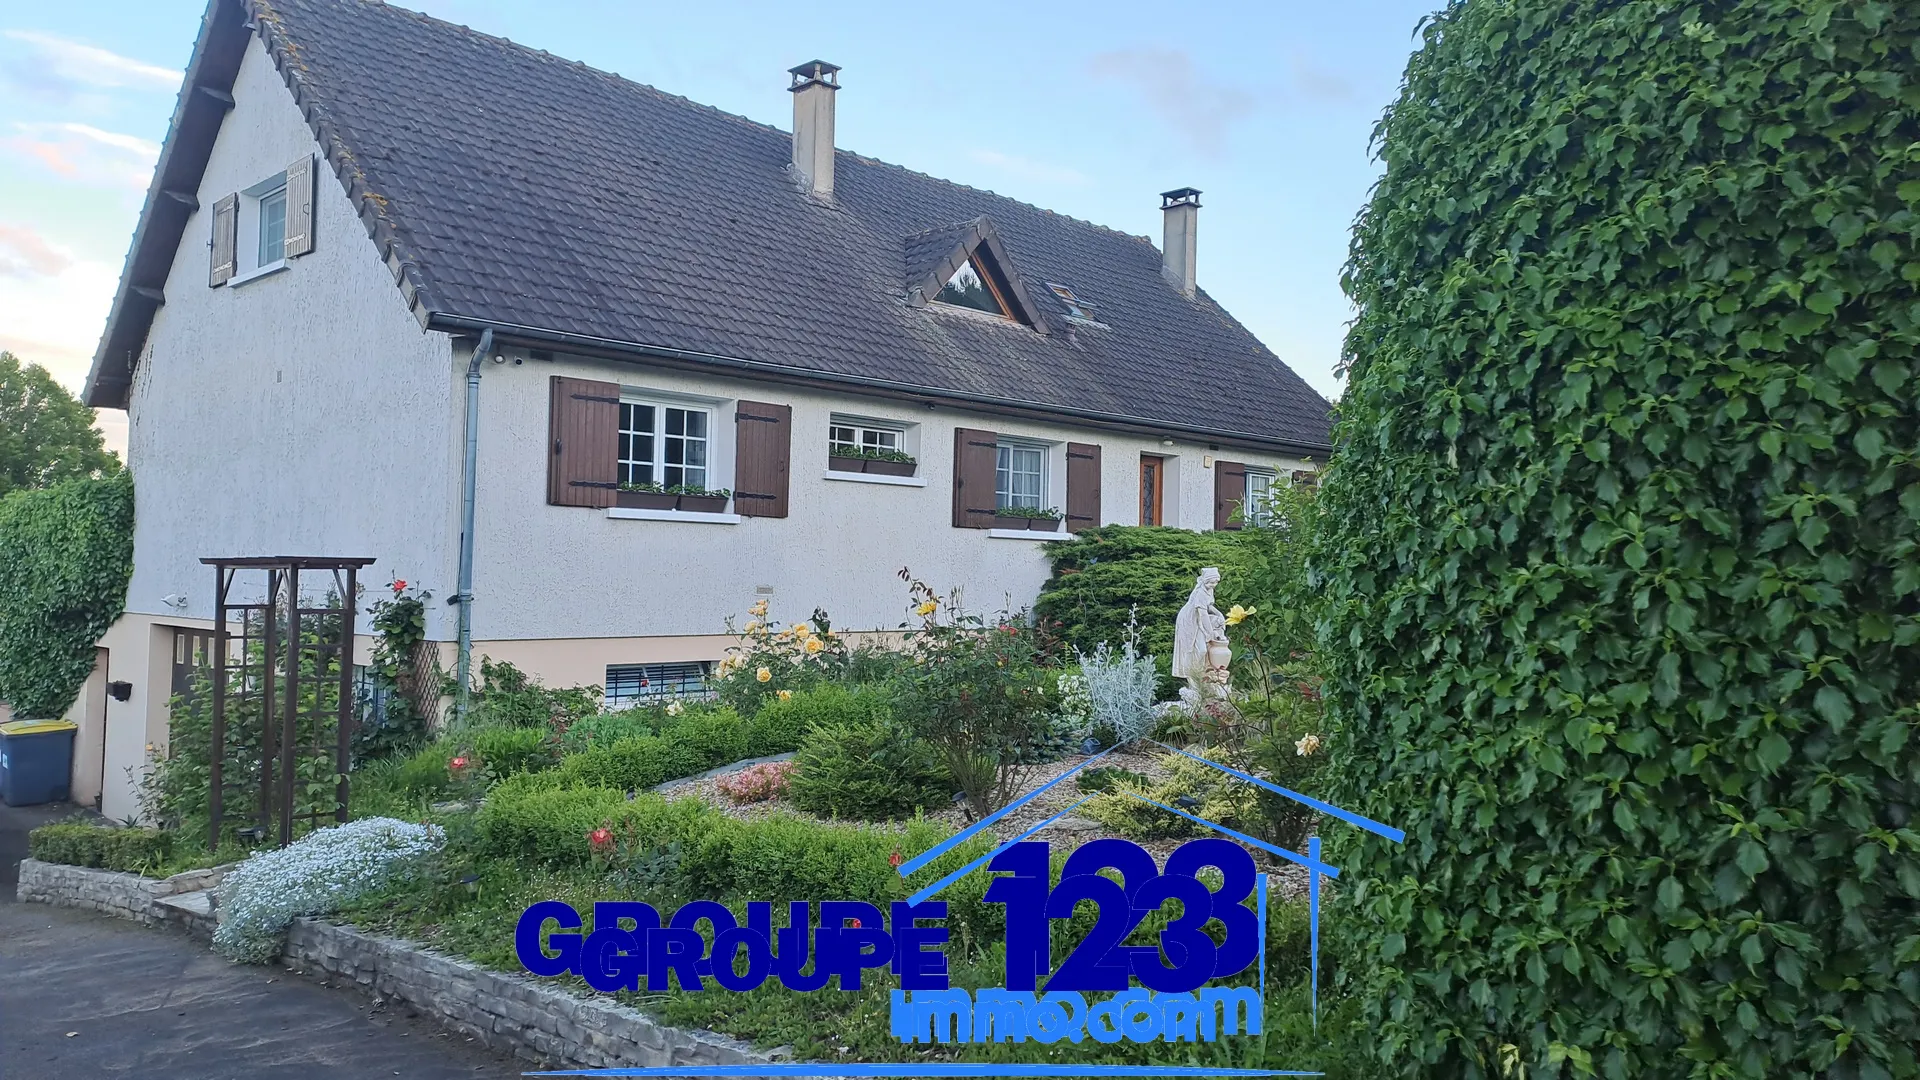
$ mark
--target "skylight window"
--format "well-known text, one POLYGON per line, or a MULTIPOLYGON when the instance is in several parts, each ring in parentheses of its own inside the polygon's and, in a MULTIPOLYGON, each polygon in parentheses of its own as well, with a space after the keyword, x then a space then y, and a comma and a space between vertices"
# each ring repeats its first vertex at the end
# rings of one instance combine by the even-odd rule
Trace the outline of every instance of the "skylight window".
POLYGON ((1068 314, 1072 317, 1091 321, 1095 321, 1094 306, 1078 299, 1068 286, 1049 282, 1047 286, 1065 306, 1068 314))
POLYGON ((953 275, 934 298, 939 302, 970 308, 1003 317, 1012 317, 988 275, 982 273, 975 259, 970 258, 953 275))

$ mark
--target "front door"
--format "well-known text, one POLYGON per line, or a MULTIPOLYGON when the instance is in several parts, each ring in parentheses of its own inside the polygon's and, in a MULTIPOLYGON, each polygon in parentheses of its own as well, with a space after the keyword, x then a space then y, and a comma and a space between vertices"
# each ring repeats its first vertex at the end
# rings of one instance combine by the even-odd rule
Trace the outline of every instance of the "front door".
POLYGON ((1165 458, 1153 455, 1142 455, 1140 465, 1140 506, 1139 521, 1142 526, 1157 526, 1163 524, 1163 503, 1165 458))
POLYGON ((215 651, 212 630, 175 629, 175 648, 170 693, 190 702, 193 696, 195 675, 211 668, 215 651))

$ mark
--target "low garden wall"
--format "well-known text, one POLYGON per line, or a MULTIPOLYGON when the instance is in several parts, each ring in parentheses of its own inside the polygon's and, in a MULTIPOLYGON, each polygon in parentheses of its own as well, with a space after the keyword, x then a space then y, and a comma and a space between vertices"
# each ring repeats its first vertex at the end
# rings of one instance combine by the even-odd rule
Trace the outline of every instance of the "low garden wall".
POLYGON ((375 995, 405 1001, 436 1018, 449 1029, 478 1038, 492 1048, 538 1063, 562 1062, 596 1068, 759 1064, 775 1060, 775 1055, 754 1050, 746 1044, 711 1032, 694 1032, 663 1025, 634 1010, 603 999, 581 997, 536 983, 532 978, 498 973, 464 961, 430 953, 402 940, 372 935, 318 920, 301 919, 291 926, 281 963, 296 970, 320 971, 351 980, 375 995))
MULTIPOLYGON (((351 981, 371 994, 407 1002, 450 1030, 475 1037, 489 1047, 535 1063, 576 1065, 594 1068, 758 1064, 778 1060, 780 1052, 765 1053, 725 1036, 670 1027, 606 999, 581 997, 522 976, 504 974, 430 952, 401 939, 373 935, 315 919, 299 919, 290 927, 280 963, 297 972, 322 973, 351 981)), ((168 899, 217 885, 226 868, 198 870, 166 879, 26 859, 21 864, 18 900, 94 911, 150 925, 190 923, 168 899)))

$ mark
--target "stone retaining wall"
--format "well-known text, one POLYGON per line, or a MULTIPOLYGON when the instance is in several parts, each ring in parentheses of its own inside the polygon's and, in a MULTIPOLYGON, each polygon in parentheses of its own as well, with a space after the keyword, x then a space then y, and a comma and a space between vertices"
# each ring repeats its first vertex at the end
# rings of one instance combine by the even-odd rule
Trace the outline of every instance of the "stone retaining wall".
POLYGON ((153 926, 163 918, 154 908, 158 898, 173 892, 167 880, 148 878, 134 874, 49 863, 29 858, 20 862, 17 898, 20 902, 36 902, 95 911, 153 926))
MULTIPOLYGON (((290 969, 348 979, 371 994, 405 1001, 450 1030, 475 1037, 488 1046, 538 1064, 604 1068, 769 1063, 785 1055, 757 1051, 744 1043, 716 1033, 673 1028, 604 997, 582 997, 528 976, 504 974, 428 951, 401 939, 373 935, 314 919, 299 919, 290 928, 280 962, 290 969)), ((211 929, 211 917, 184 915, 178 897, 218 882, 226 867, 159 880, 123 873, 27 860, 22 861, 18 900, 92 910, 150 925, 183 925, 203 935, 211 929)))
POLYGON ((526 976, 504 974, 429 952, 401 939, 377 936, 316 920, 302 918, 290 930, 281 963, 296 970, 319 970, 347 979, 380 996, 406 1001, 454 1031, 478 1038, 492 1048, 541 1064, 562 1063, 597 1068, 767 1063, 777 1058, 724 1035, 669 1027, 605 998, 581 997, 526 976))

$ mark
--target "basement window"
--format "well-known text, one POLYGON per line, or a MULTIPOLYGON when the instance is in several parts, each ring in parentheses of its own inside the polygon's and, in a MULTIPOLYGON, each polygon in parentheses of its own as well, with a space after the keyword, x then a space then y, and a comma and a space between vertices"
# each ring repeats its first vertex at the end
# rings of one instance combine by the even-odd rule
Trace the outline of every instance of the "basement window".
POLYGON ((604 709, 613 711, 680 698, 703 698, 711 695, 706 680, 711 667, 710 662, 691 662, 617 665, 609 665, 606 669, 604 689, 604 709))

